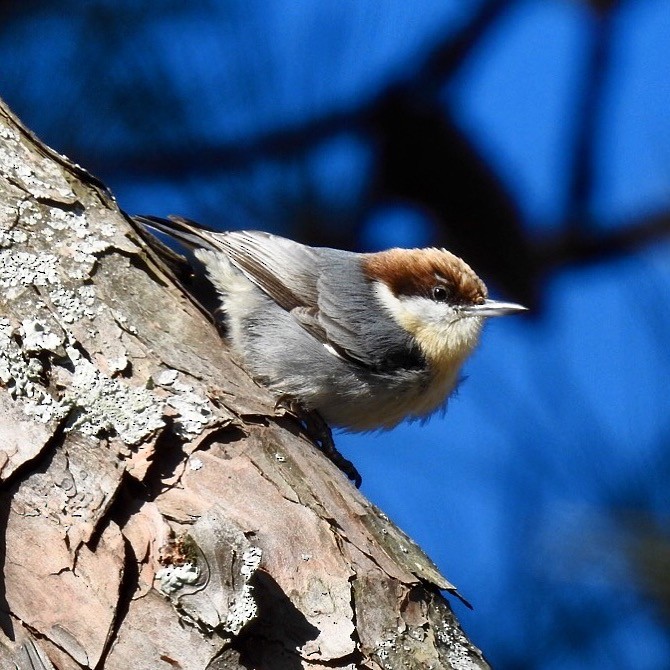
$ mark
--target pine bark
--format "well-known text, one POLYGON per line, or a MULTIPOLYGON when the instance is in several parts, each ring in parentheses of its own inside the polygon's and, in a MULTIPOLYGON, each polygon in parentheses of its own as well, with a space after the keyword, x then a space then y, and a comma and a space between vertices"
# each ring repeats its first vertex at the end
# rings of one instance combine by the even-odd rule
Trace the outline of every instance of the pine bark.
POLYGON ((463 633, 442 591, 456 591, 418 547, 372 504, 303 436, 296 421, 275 411, 274 399, 231 358, 216 329, 171 279, 102 183, 40 142, 0 104, 0 527, 4 534, 0 604, 0 668, 78 670, 85 668, 186 670, 336 668, 488 668, 482 656, 463 633))

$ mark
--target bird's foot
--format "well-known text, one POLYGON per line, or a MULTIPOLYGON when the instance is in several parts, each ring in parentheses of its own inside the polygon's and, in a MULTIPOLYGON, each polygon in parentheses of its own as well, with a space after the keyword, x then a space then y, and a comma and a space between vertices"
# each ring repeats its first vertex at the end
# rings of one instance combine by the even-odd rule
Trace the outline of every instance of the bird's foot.
POLYGON ((344 457, 335 446, 331 429, 317 411, 307 409, 298 401, 293 398, 282 396, 276 401, 276 407, 285 409, 300 421, 309 437, 316 442, 322 452, 360 489, 362 478, 353 463, 344 457))

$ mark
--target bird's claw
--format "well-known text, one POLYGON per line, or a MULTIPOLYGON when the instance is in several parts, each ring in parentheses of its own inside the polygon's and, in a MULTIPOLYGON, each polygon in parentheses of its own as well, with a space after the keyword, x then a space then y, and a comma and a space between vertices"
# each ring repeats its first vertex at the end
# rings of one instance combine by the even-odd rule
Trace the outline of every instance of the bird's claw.
POLYGON ((331 429, 317 411, 307 409, 295 399, 287 397, 282 397, 277 400, 276 407, 285 409, 296 417, 302 424, 309 437, 317 443, 321 450, 354 484, 359 489, 363 480, 353 463, 344 457, 335 446, 331 429))

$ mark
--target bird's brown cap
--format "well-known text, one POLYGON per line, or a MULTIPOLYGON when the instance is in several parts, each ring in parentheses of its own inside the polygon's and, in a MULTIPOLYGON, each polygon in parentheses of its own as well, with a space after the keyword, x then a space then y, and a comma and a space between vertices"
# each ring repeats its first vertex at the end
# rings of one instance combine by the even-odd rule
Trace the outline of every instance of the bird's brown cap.
POLYGON ((396 248, 385 251, 367 255, 363 262, 363 271, 368 279, 380 281, 387 285, 395 296, 415 296, 432 298, 435 287, 442 286, 450 293, 447 301, 451 304, 482 304, 487 297, 488 293, 485 285, 472 269, 463 260, 446 250, 434 248, 418 249, 404 249, 396 248))

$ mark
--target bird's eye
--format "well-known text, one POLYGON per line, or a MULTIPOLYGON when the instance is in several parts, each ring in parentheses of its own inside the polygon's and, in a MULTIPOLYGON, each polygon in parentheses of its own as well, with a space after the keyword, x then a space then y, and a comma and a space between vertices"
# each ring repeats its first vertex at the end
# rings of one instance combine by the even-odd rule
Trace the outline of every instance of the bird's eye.
POLYGON ((448 299, 449 295, 449 291, 445 287, 441 285, 437 285, 432 288, 432 297, 434 301, 440 302, 444 302, 448 299))

